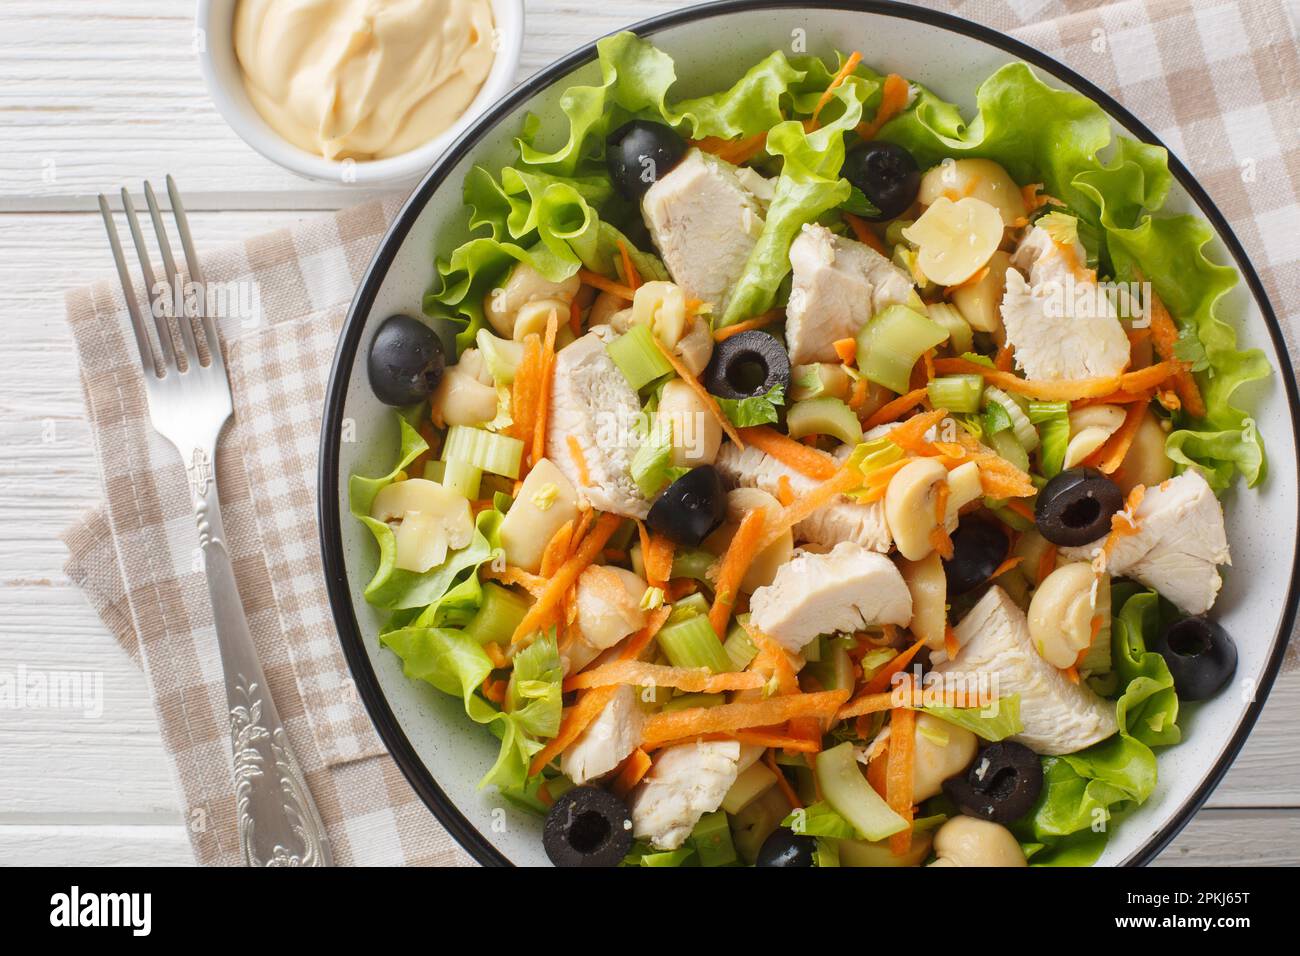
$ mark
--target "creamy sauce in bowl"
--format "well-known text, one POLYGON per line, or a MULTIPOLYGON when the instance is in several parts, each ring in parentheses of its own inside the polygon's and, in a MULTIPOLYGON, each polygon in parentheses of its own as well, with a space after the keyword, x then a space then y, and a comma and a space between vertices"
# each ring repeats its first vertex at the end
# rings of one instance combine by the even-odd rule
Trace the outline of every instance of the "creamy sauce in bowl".
POLYGON ((489 0, 240 0, 235 12, 234 45, 247 94, 260 115, 285 140, 302 149, 330 160, 375 160, 399 155, 421 146, 451 127, 468 109, 488 75, 494 60, 494 25, 489 0))

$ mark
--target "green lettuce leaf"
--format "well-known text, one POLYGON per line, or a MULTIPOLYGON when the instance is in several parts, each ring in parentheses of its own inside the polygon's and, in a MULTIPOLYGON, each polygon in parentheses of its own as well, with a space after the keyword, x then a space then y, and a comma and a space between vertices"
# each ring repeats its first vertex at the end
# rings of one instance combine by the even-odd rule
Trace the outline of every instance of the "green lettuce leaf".
POLYGON ((984 740, 997 742, 1021 732, 1023 728, 1020 716, 1020 698, 1017 693, 997 700, 995 704, 988 708, 973 707, 969 708, 956 708, 940 706, 923 706, 923 711, 952 724, 970 731, 984 740))
POLYGON ((784 387, 778 383, 763 395, 740 399, 715 398, 721 410, 736 427, 747 427, 777 422, 778 418, 777 406, 785 405, 784 387))
POLYGON ((828 803, 819 801, 803 809, 795 810, 782 821, 781 825, 791 828, 795 833, 818 837, 838 839, 858 839, 858 834, 855 828, 828 803))

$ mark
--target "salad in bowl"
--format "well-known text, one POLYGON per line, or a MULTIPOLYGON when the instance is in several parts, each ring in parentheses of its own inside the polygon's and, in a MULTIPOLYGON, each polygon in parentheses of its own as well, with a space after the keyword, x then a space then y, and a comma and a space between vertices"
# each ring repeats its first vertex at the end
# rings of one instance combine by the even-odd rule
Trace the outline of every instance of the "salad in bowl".
POLYGON ((1229 554, 1221 492, 1264 479, 1263 439, 1232 393, 1271 371, 1260 351, 1242 351, 1216 308, 1236 275, 1203 255, 1212 230, 1194 216, 1160 214, 1172 180, 1162 148, 1113 135, 1106 114, 1083 95, 1045 86, 1023 62, 1002 66, 979 86, 972 120, 912 77, 873 72, 859 51, 827 60, 772 52, 727 90, 679 99, 671 57, 629 32, 599 43, 601 82, 565 92, 560 133, 529 116, 509 167, 472 167, 462 187, 472 237, 440 260, 421 315, 387 318, 367 343, 368 384, 393 412, 402 450, 384 477, 352 476, 348 504, 379 545, 365 600, 388 616, 378 638, 413 678, 463 701, 465 719, 501 741, 481 783, 544 818, 540 839, 557 866, 1084 866, 1100 857, 1111 829, 1155 791, 1162 752, 1180 743, 1179 704, 1218 695, 1234 676, 1237 649, 1214 612, 1229 554))

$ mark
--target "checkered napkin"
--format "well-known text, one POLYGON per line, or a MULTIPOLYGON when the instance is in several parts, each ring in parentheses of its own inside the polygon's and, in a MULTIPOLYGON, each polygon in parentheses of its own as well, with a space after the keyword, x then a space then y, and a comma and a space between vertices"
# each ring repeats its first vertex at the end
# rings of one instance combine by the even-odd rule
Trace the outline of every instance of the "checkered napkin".
MULTIPOLYGON (((223 327, 236 411, 216 457, 228 541, 259 656, 341 864, 456 864, 468 860, 425 809, 382 748, 355 692, 331 623, 318 551, 315 511, 316 452, 325 384, 336 338, 356 284, 397 205, 371 203, 203 255, 208 283, 255 282, 262 307, 255 321, 229 319, 223 327)), ((183 472, 172 448, 151 429, 121 292, 113 280, 69 293, 67 307, 104 486, 104 503, 65 532, 69 574, 148 678, 197 859, 206 864, 239 864, 223 682, 183 472)), ((1008 32, 1061 59, 1108 91, 1149 124, 1187 163, 1228 217, 1256 264, 1293 347, 1300 310, 1300 259, 1293 240, 1300 231, 1300 124, 1293 92, 1300 84, 1295 34, 1285 7, 1273 0, 1240 4, 1136 0, 1097 7, 1082 0, 932 3, 1008 32)))

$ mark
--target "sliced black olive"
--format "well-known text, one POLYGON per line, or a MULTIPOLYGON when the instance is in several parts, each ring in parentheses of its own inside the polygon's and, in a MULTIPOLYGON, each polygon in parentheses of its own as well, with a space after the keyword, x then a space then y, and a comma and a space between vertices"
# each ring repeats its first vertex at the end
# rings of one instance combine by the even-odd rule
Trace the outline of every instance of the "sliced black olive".
POLYGON ((953 556, 944 563, 948 594, 954 596, 968 592, 988 581, 995 571, 1006 559, 1011 544, 999 524, 985 519, 968 517, 962 520, 952 537, 953 556))
POLYGON ((1117 484, 1095 469, 1079 467, 1063 471, 1051 479, 1038 495, 1035 512, 1038 531, 1051 543, 1062 546, 1082 546, 1104 537, 1110 532, 1112 516, 1124 507, 1124 496, 1117 484))
POLYGON ((711 360, 702 377, 705 387, 711 394, 728 399, 744 399, 763 395, 778 384, 788 391, 791 383, 791 366, 788 352, 778 339, 763 331, 749 330, 727 338, 715 346, 711 360))
POLYGON ((1042 789, 1043 776, 1040 758, 1025 746, 1011 741, 1003 741, 991 745, 980 752, 967 773, 947 779, 943 785, 944 792, 964 814, 1002 824, 1009 824, 1021 818, 1033 808, 1042 789))
POLYGON ((755 863, 756 867, 814 867, 814 856, 817 844, 814 837, 797 834, 784 827, 778 827, 762 844, 755 863))
POLYGON ((616 867, 630 850, 633 840, 631 817, 626 805, 614 794, 595 787, 581 786, 568 791, 555 801, 546 817, 543 830, 544 849, 552 863, 558 867, 616 867))
POLYGON ((640 199, 652 185, 676 167, 687 151, 687 144, 670 126, 639 119, 623 125, 607 138, 606 161, 613 183, 622 196, 631 200, 640 199))
POLYGON ((442 381, 446 360, 444 348, 436 333, 422 322, 404 315, 395 315, 384 321, 371 340, 367 364, 369 381, 374 394, 385 404, 399 407, 412 405, 427 399, 442 381))
POLYGON ((693 469, 669 485, 652 506, 647 517, 648 525, 679 545, 696 547, 723 522, 726 513, 725 490, 719 474, 713 466, 705 465, 693 469))
POLYGON ((1178 696, 1185 700, 1204 700, 1218 693, 1232 678, 1235 673, 1238 656, 1234 641, 1218 623, 1204 616, 1184 618, 1169 626, 1155 640, 1153 649, 1163 656, 1171 673, 1178 696))
POLYGON ((921 173, 916 160, 903 146, 881 141, 873 141, 847 154, 842 170, 842 176, 859 189, 879 211, 878 215, 867 217, 874 221, 884 221, 896 218, 908 210, 916 200, 920 188, 921 173))

